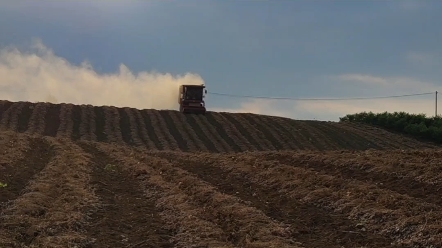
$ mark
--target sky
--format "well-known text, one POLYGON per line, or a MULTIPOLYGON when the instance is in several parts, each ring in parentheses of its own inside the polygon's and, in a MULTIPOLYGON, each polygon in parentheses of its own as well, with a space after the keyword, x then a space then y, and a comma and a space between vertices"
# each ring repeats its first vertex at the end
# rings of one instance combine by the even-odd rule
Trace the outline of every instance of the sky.
POLYGON ((216 95, 216 93, 255 96, 297 98, 338 98, 371 97, 433 92, 442 90, 442 30, 439 26, 442 21, 442 1, 292 1, 288 0, 270 1, 197 0, 175 1, 24 1, 0 0, 0 99, 16 101, 40 101, 135 107, 141 109, 178 109, 177 95, 179 84, 205 84, 209 93, 205 99, 208 111, 244 112, 280 116, 303 120, 308 119, 337 121, 342 116, 363 111, 383 112, 402 111, 435 115, 435 94, 400 98, 344 101, 259 99, 216 95))

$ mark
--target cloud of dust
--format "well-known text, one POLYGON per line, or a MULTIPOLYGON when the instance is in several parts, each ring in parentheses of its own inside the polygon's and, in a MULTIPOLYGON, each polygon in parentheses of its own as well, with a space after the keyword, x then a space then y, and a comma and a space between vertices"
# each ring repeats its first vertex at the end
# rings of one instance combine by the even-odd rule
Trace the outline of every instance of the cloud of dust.
POLYGON ((183 75, 173 75, 166 73, 148 72, 144 71, 136 74, 132 73, 123 63, 117 72, 105 74, 96 73, 87 60, 80 65, 75 65, 56 55, 39 40, 34 40, 30 48, 24 51, 14 47, 7 47, 0 50, 0 99, 14 101, 21 101, 63 103, 102 105, 124 107, 166 109, 178 109, 178 90, 180 84, 204 84, 203 80, 199 75, 190 73, 183 75))

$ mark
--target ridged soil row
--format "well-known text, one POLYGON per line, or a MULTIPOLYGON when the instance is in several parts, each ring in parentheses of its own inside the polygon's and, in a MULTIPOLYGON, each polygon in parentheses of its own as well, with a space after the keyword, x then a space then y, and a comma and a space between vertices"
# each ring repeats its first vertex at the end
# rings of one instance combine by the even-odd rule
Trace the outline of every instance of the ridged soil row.
POLYGON ((72 116, 71 115, 72 121, 72 129, 69 129, 69 125, 67 130, 72 130, 71 137, 71 139, 75 141, 81 138, 80 130, 80 126, 82 122, 82 112, 86 111, 79 106, 81 105, 70 105, 72 108, 72 112, 71 110, 72 116))
POLYGON ((187 123, 181 121, 179 115, 178 117, 179 112, 177 111, 164 111, 160 112, 163 117, 163 118, 167 119, 170 124, 174 127, 176 133, 175 139, 180 139, 185 145, 185 151, 200 151, 205 149, 200 149, 198 145, 198 141, 201 145, 201 142, 194 139, 194 136, 191 136, 189 132, 187 123))
POLYGON ((160 175, 169 184, 174 185, 185 194, 188 202, 197 206, 203 211, 201 218, 211 221, 216 225, 220 227, 224 234, 221 240, 225 239, 236 247, 303 247, 291 238, 291 234, 288 230, 287 226, 266 216, 263 212, 234 196, 219 192, 217 188, 203 181, 191 173, 185 171, 168 162, 166 159, 162 159, 144 154, 134 153, 134 157, 142 163, 154 169, 156 175, 160 175))
POLYGON ((392 143, 383 137, 378 137, 380 136, 375 135, 371 132, 365 132, 362 130, 358 130, 358 129, 351 126, 348 126, 342 123, 338 123, 339 127, 343 130, 345 130, 349 132, 356 133, 367 138, 367 139, 372 141, 375 144, 382 149, 389 149, 393 148, 396 149, 400 147, 394 142, 392 143))
POLYGON ((82 112, 80 128, 80 136, 81 134, 80 140, 92 141, 96 141, 95 128, 96 127, 95 120, 94 106, 90 105, 82 105, 82 112))
POLYGON ((162 132, 162 133, 168 142, 169 144, 169 149, 174 151, 178 151, 181 150, 179 145, 177 141, 171 133, 171 132, 170 128, 162 117, 159 110, 150 110, 151 114, 151 118, 152 117, 157 120, 156 121, 160 127, 160 129, 162 132))
POLYGON ((182 114, 177 111, 170 111, 169 113, 175 124, 178 128, 182 128, 183 137, 188 140, 191 140, 188 144, 190 150, 195 151, 199 151, 208 152, 209 150, 198 136, 196 133, 197 131, 192 128, 186 120, 183 114, 182 114))
POLYGON ((140 128, 137 121, 133 111, 135 109, 126 107, 128 108, 124 108, 124 112, 126 120, 128 121, 128 125, 130 126, 130 133, 131 141, 133 145, 141 147, 145 147, 145 144, 142 139, 139 132, 140 128))
POLYGON ((323 136, 327 136, 331 141, 337 144, 340 149, 363 150, 369 148, 369 144, 370 142, 361 137, 355 137, 352 132, 346 132, 342 130, 335 128, 328 123, 320 121, 308 121, 312 127, 319 131, 323 136), (360 142, 365 140, 365 142, 360 142))
POLYGON ((304 134, 308 136, 316 142, 320 144, 319 146, 324 150, 332 150, 343 149, 342 145, 346 145, 339 141, 341 140, 335 140, 331 137, 329 133, 322 131, 316 127, 316 121, 312 121, 306 120, 302 121, 288 120, 288 119, 284 121, 288 121, 287 122, 297 125, 296 124, 300 127, 305 131, 304 134))
POLYGON ((344 123, 338 123, 341 127, 364 136, 372 140, 378 144, 380 144, 389 149, 394 148, 398 149, 405 148, 415 148, 417 144, 418 147, 426 146, 425 144, 413 139, 408 139, 381 129, 374 129, 370 131, 366 130, 366 125, 362 128, 358 125, 352 124, 348 125, 344 123))
POLYGON ((71 139, 73 130, 73 124, 74 124, 72 116, 73 104, 66 104, 62 103, 60 109, 60 124, 57 133, 57 138, 71 139))
POLYGON ((149 109, 147 110, 143 110, 144 117, 145 121, 149 122, 150 126, 158 138, 159 143, 161 146, 162 150, 174 150, 178 148, 176 144, 172 139, 170 134, 167 130, 167 129, 160 120, 160 118, 158 118, 158 114, 155 114, 157 110, 149 109))
POLYGON ((86 209, 96 204, 96 199, 89 187, 90 170, 87 159, 79 148, 71 143, 60 143, 49 138, 40 140, 38 144, 32 150, 37 158, 27 157, 32 160, 32 167, 37 166, 43 169, 27 186, 23 193, 4 211, 1 222, 0 247, 86 247, 89 241, 82 231, 87 219, 86 209), (40 147, 50 148, 54 150, 47 154, 39 152, 40 147))
POLYGON ((12 111, 8 110, 12 107, 13 107, 13 103, 8 101, 1 101, 0 104, 0 130, 7 130, 7 126, 9 122, 9 113, 12 111))
MULTIPOLYGON (((371 233, 366 233, 361 237, 360 231, 356 226, 356 222, 351 222, 346 216, 331 212, 326 209, 308 203, 304 203, 301 199, 294 199, 287 195, 282 185, 277 184, 279 176, 271 177, 267 177, 265 183, 256 181, 251 175, 243 173, 242 168, 237 170, 234 168, 244 166, 243 164, 227 161, 222 155, 210 160, 207 155, 195 156, 174 156, 173 164, 197 175, 202 179, 212 184, 226 194, 234 194, 258 209, 273 219, 277 220, 288 225, 288 230, 297 241, 301 242, 304 247, 359 247, 368 244, 378 247, 382 247, 389 246, 390 241, 371 233)), ((271 168, 264 170, 258 166, 253 165, 244 169, 248 171, 251 166, 255 172, 249 172, 260 174, 271 168)), ((290 176, 296 179, 296 175, 291 172, 290 176)))
POLYGON ((236 152, 249 151, 257 151, 257 148, 250 143, 236 128, 234 125, 221 115, 215 112, 210 112, 206 114, 207 119, 211 125, 213 125, 217 130, 227 141, 236 152))
POLYGON ((204 116, 205 118, 207 124, 208 122, 208 125, 212 126, 216 134, 224 139, 224 140, 231 149, 229 152, 239 152, 247 150, 242 141, 237 139, 238 138, 234 136, 233 137, 230 129, 229 131, 229 127, 218 122, 213 116, 213 112, 209 112, 204 116))
POLYGON ((47 109, 48 104, 46 103, 38 103, 34 105, 33 106, 33 110, 29 120, 28 127, 25 133, 32 134, 38 134, 42 135, 44 133, 45 121, 45 116, 47 109))
POLYGON ((316 150, 316 147, 312 145, 311 141, 307 138, 303 134, 300 130, 295 128, 292 126, 285 124, 287 123, 282 122, 281 118, 277 117, 269 116, 261 116, 266 123, 276 131, 279 132, 280 136, 284 137, 285 141, 289 142, 293 145, 292 146, 302 150, 307 149, 312 149, 316 150))
POLYGON ((104 115, 105 120, 105 124, 103 132, 106 136, 106 141, 109 143, 119 143, 118 139, 116 134, 117 134, 114 118, 114 114, 110 107, 102 107, 104 115))
POLYGON ((235 128, 239 131, 242 136, 244 136, 244 139, 249 141, 253 147, 254 146, 258 151, 260 151, 268 149, 259 142, 259 138, 249 132, 250 128, 250 127, 245 128, 241 123, 241 122, 234 118, 232 114, 226 113, 219 113, 221 117, 225 118, 227 120, 231 123, 232 123, 235 128))
POLYGON ((250 124, 243 116, 243 114, 229 114, 233 116, 231 117, 239 122, 238 123, 243 126, 243 128, 249 132, 256 142, 255 146, 259 145, 261 147, 265 150, 276 150, 276 149, 271 142, 270 142, 259 128, 259 126, 250 124))
POLYGON ((29 102, 20 102, 20 110, 18 114, 18 116, 17 125, 12 127, 13 130, 18 132, 23 133, 28 129, 29 121, 30 118, 34 110, 34 104, 29 102))
POLYGON ((288 127, 290 127, 297 131, 296 133, 300 135, 306 139, 307 144, 311 145, 311 147, 315 150, 319 150, 321 151, 336 148, 336 143, 333 142, 329 140, 318 132, 315 128, 313 128, 308 124, 304 121, 296 121, 284 118, 279 120, 283 126, 288 127))
POLYGON ((337 123, 331 122, 327 122, 329 123, 319 123, 329 129, 334 130, 334 133, 339 134, 341 135, 339 136, 344 136, 349 138, 349 143, 359 143, 361 150, 368 149, 385 149, 384 147, 378 144, 372 140, 369 136, 361 134, 360 132, 356 132, 347 129, 337 123))
POLYGON ((157 112, 162 124, 164 125, 170 134, 176 142, 179 150, 184 152, 189 151, 188 145, 187 143, 191 140, 187 140, 183 138, 181 130, 181 125, 175 125, 177 124, 173 122, 173 119, 169 116, 168 112, 170 112, 167 110, 161 110, 157 111, 154 112, 157 112))
POLYGON ((133 127, 131 126, 130 119, 126 111, 125 112, 125 108, 116 108, 118 112, 119 126, 120 132, 122 136, 123 142, 128 145, 134 145, 134 140, 132 135, 133 127))
POLYGON ((95 127, 95 133, 98 142, 108 142, 108 136, 105 129, 106 127, 106 117, 104 107, 100 106, 94 106, 95 122, 96 126, 95 127))
POLYGON ((45 123, 43 133, 43 135, 47 136, 56 137, 61 123, 62 117, 64 121, 66 121, 65 117, 67 117, 64 115, 62 116, 61 109, 63 105, 59 104, 47 104, 46 113, 44 119, 45 123))
POLYGON ((209 126, 208 126, 204 124, 199 116, 191 115, 186 115, 187 120, 188 119, 195 130, 201 133, 201 135, 205 137, 204 138, 205 144, 209 145, 209 141, 212 145, 213 143, 214 149, 210 151, 212 152, 223 152, 225 151, 225 147, 219 137, 213 135, 213 133, 209 126))
MULTIPOLYGON (((175 247, 234 247, 233 244, 227 241, 228 235, 208 217, 205 209, 189 201, 189 195, 179 189, 177 184, 166 181, 161 173, 150 166, 151 162, 143 163, 134 158, 132 150, 125 148, 110 147, 99 143, 99 149, 107 154, 110 154, 115 161, 114 164, 124 164, 124 169, 128 171, 132 176, 136 178, 139 184, 138 188, 144 191, 143 201, 147 203, 151 204, 150 212, 142 214, 151 216, 149 223, 152 225, 158 224, 158 228, 152 228, 156 233, 148 232, 144 233, 144 237, 148 240, 158 234, 165 233, 169 236, 162 239, 156 239, 157 242, 152 242, 155 247, 160 247, 159 241, 168 241, 175 247)), ((135 183, 136 179, 131 181, 135 183)), ((161 247, 167 247, 166 244, 161 247)))
POLYGON ((162 221, 154 205, 154 200, 145 196, 143 190, 133 176, 130 171, 124 158, 118 157, 120 161, 109 156, 109 154, 116 155, 112 149, 114 147, 107 144, 101 143, 96 147, 90 144, 83 143, 79 145, 91 156, 89 167, 92 171, 91 184, 94 188, 100 203, 90 216, 89 223, 85 229, 88 235, 89 240, 94 240, 92 247, 173 247, 169 240, 172 233, 165 229, 162 221))
MULTIPOLYGON (((402 194, 421 199, 429 203, 440 205, 442 206, 442 201, 439 190, 442 186, 442 184, 422 182, 417 180, 411 175, 407 175, 407 171, 399 168, 393 172, 384 171, 385 167, 389 167, 389 163, 388 159, 371 163, 362 157, 357 158, 361 154, 350 154, 353 156, 348 156, 344 154, 335 155, 331 154, 322 156, 317 154, 268 154, 256 155, 263 161, 277 162, 283 165, 299 167, 310 169, 318 172, 356 182, 375 184, 380 188, 393 191, 402 194)), ((398 155, 390 153, 390 159, 398 155)), ((415 172, 417 168, 407 168, 415 172)))
POLYGON ((120 123, 121 118, 119 114, 118 109, 117 107, 109 107, 109 111, 110 115, 109 118, 109 122, 111 123, 113 131, 112 134, 114 137, 116 143, 122 145, 124 145, 125 144, 121 128, 120 123))
MULTIPOLYGON (((436 247, 442 245, 439 220, 442 216, 442 206, 424 202, 418 199, 389 190, 381 188, 374 184, 342 178, 338 176, 329 175, 305 168, 285 165, 278 162, 261 161, 255 158, 242 156, 242 158, 228 158, 222 163, 218 160, 212 160, 212 164, 225 171, 240 178, 246 178, 254 183, 270 189, 274 187, 280 188, 278 195, 285 195, 292 199, 306 203, 313 204, 333 210, 337 213, 343 213, 347 217, 356 221, 360 229, 359 233, 363 233, 365 237, 370 237, 371 232, 394 240, 395 244, 417 247, 422 247, 432 245, 436 247), (250 160, 246 164, 240 160, 250 160)), ((372 240, 363 241, 377 247, 385 247, 389 241, 372 236, 372 240), (382 243, 375 245, 377 241, 382 241, 382 243)), ((200 161, 204 158, 194 158, 200 161)))
POLYGON ((250 124, 255 126, 260 130, 262 131, 264 135, 266 140, 270 141, 270 142, 276 150, 288 150, 295 149, 298 147, 291 145, 293 144, 283 136, 282 136, 278 134, 277 130, 270 126, 268 126, 265 120, 261 119, 263 117, 257 118, 255 114, 244 114, 243 116, 250 124))
POLYGON ((220 144, 214 140, 209 139, 208 132, 208 130, 204 127, 200 127, 198 123, 196 122, 195 118, 191 116, 186 114, 187 115, 182 115, 185 120, 185 122, 189 124, 196 134, 201 141, 208 150, 210 152, 218 152, 220 148, 220 144))
POLYGON ((19 119, 21 111, 24 106, 22 102, 18 102, 20 103, 14 103, 8 110, 4 119, 6 123, 5 128, 6 126, 6 130, 10 130, 16 132, 18 131, 19 119))
POLYGON ((169 146, 167 141, 164 136, 160 130, 160 127, 157 123, 156 119, 152 117, 149 113, 150 110, 141 110, 140 113, 144 122, 149 137, 155 145, 156 146, 158 150, 168 150, 169 146))
POLYGON ((30 147, 36 143, 30 143, 30 140, 26 137, 10 131, 3 131, 0 135, 0 183, 8 185, 6 187, 2 187, 0 191, 0 217, 1 215, 1 211, 3 207, 8 201, 16 198, 20 193, 20 192, 29 179, 34 173, 32 169, 39 170, 36 168, 27 168, 31 170, 25 171, 23 167, 29 166, 31 157, 31 152, 30 147))
POLYGON ((232 146, 232 144, 227 142, 227 141, 231 141, 229 139, 221 135, 218 131, 216 127, 216 126, 211 125, 206 116, 202 115, 198 115, 194 117, 196 118, 198 123, 200 121, 201 124, 207 126, 207 128, 211 134, 212 136, 209 137, 212 139, 217 139, 223 148, 224 149, 220 151, 222 152, 234 152, 235 149, 232 146))
POLYGON ((140 111, 136 109, 131 109, 136 121, 138 129, 138 137, 140 137, 148 150, 157 150, 160 148, 158 138, 153 131, 153 130, 149 125, 149 123, 146 124, 145 120, 143 118, 141 111, 140 111))

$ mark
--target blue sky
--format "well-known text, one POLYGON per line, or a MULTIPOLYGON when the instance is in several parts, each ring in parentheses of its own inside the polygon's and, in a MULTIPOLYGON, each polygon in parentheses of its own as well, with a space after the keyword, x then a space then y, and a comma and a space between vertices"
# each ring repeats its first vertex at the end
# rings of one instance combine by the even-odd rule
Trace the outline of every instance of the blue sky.
MULTIPOLYGON (((143 96, 136 96, 136 87, 149 78, 148 74, 135 80, 131 76, 121 80, 120 64, 124 64, 135 78, 140 73, 156 73, 173 75, 196 74, 207 86, 209 92, 282 97, 315 97, 324 98, 393 95, 426 92, 440 90, 442 58, 442 30, 439 26, 442 21, 442 2, 438 1, 222 1, 187 1, 57 1, 3 1, 0 6, 0 48, 14 46, 24 52, 34 38, 38 38, 52 56, 37 55, 48 64, 43 75, 32 77, 36 65, 26 60, 30 69, 18 69, 26 63, 12 64, 10 51, 3 53, 3 72, 9 75, 10 81, 2 83, 4 89, 13 89, 15 84, 26 85, 27 81, 40 86, 51 80, 59 85, 44 86, 57 101, 112 105, 113 93, 119 104, 141 107, 175 108, 170 105, 152 105, 152 100, 135 104, 131 100, 138 98, 143 101, 143 96), (57 91, 66 86, 81 95, 88 83, 73 79, 75 72, 69 77, 49 74, 57 72, 54 61, 67 60, 71 65, 63 70, 77 70, 83 61, 89 61, 95 74, 88 74, 96 83, 97 91, 105 84, 106 75, 114 74, 120 78, 113 91, 108 89, 102 102, 93 101, 94 94, 87 98, 64 96, 57 91), (19 77, 24 71, 28 74, 26 80, 19 77), (124 84, 131 89, 124 94, 124 84)), ((368 101, 303 102, 297 101, 272 101, 232 98, 210 95, 206 98, 208 110, 246 112, 279 115, 299 119, 337 120, 341 115, 365 110, 382 111, 407 111, 434 114, 434 96, 368 101)), ((28 93, 3 93, 5 97, 15 99, 36 101, 41 99, 28 93)), ((157 76, 155 82, 159 88, 162 78, 157 76)))

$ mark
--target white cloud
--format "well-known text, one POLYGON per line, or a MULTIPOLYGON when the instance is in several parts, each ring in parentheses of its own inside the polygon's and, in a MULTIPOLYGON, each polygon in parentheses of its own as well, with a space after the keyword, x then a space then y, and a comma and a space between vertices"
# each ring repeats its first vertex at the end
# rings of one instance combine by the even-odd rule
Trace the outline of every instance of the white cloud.
POLYGON ((36 40, 27 52, 13 47, 3 48, 0 52, 0 98, 15 101, 39 101, 62 102, 80 104, 123 106, 139 108, 174 109, 178 109, 177 95, 179 84, 200 84, 204 83, 203 79, 197 74, 188 73, 184 75, 172 75, 168 73, 148 72, 133 73, 124 64, 120 65, 119 71, 107 74, 100 74, 94 71, 92 66, 86 61, 79 65, 73 65, 66 60, 56 55, 40 41, 36 40))

